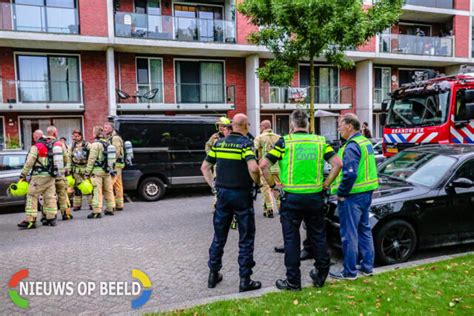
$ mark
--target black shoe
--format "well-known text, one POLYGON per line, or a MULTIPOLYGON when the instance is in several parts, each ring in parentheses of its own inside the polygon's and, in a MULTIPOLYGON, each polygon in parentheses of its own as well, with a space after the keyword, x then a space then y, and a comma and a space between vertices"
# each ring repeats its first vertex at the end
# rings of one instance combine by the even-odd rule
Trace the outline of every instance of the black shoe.
POLYGON ((41 222, 44 226, 47 221, 46 217, 43 216, 40 221, 41 221, 41 222))
POLYGON ((105 211, 107 212, 103 213, 107 216, 114 216, 114 212, 105 211))
POLYGON ((277 253, 284 253, 284 245, 280 245, 282 246, 276 246, 274 247, 274 251, 277 253))
POLYGON ((300 254, 300 259, 301 261, 306 260, 313 259, 313 258, 312 254, 305 249, 303 249, 300 254))
POLYGON ((91 210, 92 212, 93 208, 90 204, 89 206, 89 210, 91 210))
POLYGON ((281 290, 296 291, 301 291, 301 286, 295 285, 292 284, 287 281, 289 280, 278 279, 275 284, 277 288, 281 290))
POLYGON ((74 217, 70 214, 63 214, 62 216, 62 220, 65 221, 74 219, 72 218, 74 217))
POLYGON ((117 211, 123 211, 124 208, 122 207, 123 208, 118 208, 118 207, 114 209, 117 211))
POLYGON ((90 219, 95 219, 103 217, 101 215, 101 213, 92 213, 88 215, 87 218, 90 219))
POLYGON ((324 284, 329 272, 329 269, 319 269, 313 268, 310 272, 310 276, 313 281, 313 285, 316 287, 320 288, 324 286, 324 284))
POLYGON ((46 219, 44 223, 43 221, 43 226, 49 226, 53 227, 56 226, 56 218, 52 218, 54 219, 46 219))
POLYGON ((209 273, 208 282, 208 288, 215 288, 215 287, 218 283, 222 281, 223 277, 223 276, 221 273, 217 272, 211 272, 209 273))
POLYGON ((80 211, 81 209, 81 207, 73 207, 73 211, 80 211))
POLYGON ((36 227, 36 221, 28 221, 24 220, 16 225, 19 226, 17 227, 24 229, 35 229, 36 227))
POLYGON ((267 217, 270 218, 274 218, 273 211, 274 210, 269 210, 267 214, 267 217))
POLYGON ((251 280, 250 277, 240 278, 239 292, 244 292, 249 291, 256 290, 261 288, 261 282, 251 280))

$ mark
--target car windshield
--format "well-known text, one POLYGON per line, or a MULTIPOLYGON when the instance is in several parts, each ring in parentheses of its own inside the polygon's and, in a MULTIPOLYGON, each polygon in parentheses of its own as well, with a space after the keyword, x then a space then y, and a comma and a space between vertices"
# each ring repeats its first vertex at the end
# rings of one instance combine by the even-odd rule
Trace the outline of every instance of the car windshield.
POLYGON ((387 127, 427 126, 434 125, 438 125, 446 122, 448 116, 449 102, 449 91, 425 95, 420 94, 414 95, 406 95, 401 98, 393 100, 392 101, 389 111, 387 123, 387 127))
POLYGON ((397 179, 412 183, 419 184, 431 187, 439 182, 456 161, 456 159, 451 157, 432 153, 422 152, 404 151, 392 158, 382 165, 379 170, 379 175, 397 179))

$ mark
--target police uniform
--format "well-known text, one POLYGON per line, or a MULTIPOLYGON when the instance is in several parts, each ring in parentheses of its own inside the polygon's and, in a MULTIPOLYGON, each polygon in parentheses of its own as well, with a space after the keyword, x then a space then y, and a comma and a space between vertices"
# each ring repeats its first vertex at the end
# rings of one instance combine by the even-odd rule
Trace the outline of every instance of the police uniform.
POLYGON ((107 158, 105 154, 108 145, 106 139, 96 139, 90 146, 90 150, 85 173, 86 177, 91 176, 91 180, 93 187, 93 199, 92 201, 93 213, 88 216, 90 218, 99 218, 101 213, 103 204, 103 200, 105 197, 106 205, 106 215, 112 215, 115 207, 112 179, 107 166, 107 158))
POLYGON ((116 174, 112 178, 113 183, 114 199, 115 197, 116 210, 123 210, 124 206, 123 186, 122 177, 122 171, 125 165, 124 160, 124 152, 123 141, 121 137, 114 131, 113 131, 111 136, 109 136, 108 141, 115 147, 116 151, 116 159, 117 159, 114 170, 116 174))
POLYGON ((63 220, 67 220, 72 219, 69 197, 67 191, 67 186, 68 188, 65 172, 69 172, 70 169, 68 167, 71 165, 70 158, 66 145, 58 140, 54 141, 61 143, 63 154, 63 162, 66 169, 61 171, 61 175, 56 176, 55 180, 55 184, 56 192, 58 196, 58 200, 59 208, 61 212, 63 220))
POLYGON ((17 225, 23 228, 34 228, 38 210, 38 199, 41 194, 43 197, 43 211, 46 217, 44 224, 54 226, 57 212, 57 205, 55 187, 55 180, 53 172, 52 159, 52 146, 61 142, 57 142, 51 137, 41 138, 30 148, 24 165, 22 169, 20 177, 25 179, 31 173, 31 177, 27 194, 25 210, 26 216, 26 220, 17 225))
POLYGON ((279 139, 272 150, 264 157, 273 164, 279 161, 281 183, 284 193, 281 204, 280 213, 284 241, 286 274, 287 280, 277 280, 277 287, 281 288, 278 283, 283 281, 289 282, 287 286, 293 289, 301 289, 300 256, 300 231, 301 221, 305 222, 308 236, 315 251, 315 266, 317 270, 312 271, 312 279, 318 287, 323 285, 329 271, 330 260, 327 248, 326 240, 322 193, 323 189, 323 178, 324 160, 328 161, 336 152, 327 144, 324 137, 304 132, 297 132, 279 139))
POLYGON ((228 136, 217 141, 208 153, 206 161, 211 164, 216 165, 217 173, 215 186, 217 191, 217 204, 213 219, 214 231, 214 237, 209 250, 209 258, 208 265, 212 273, 217 273, 222 267, 222 257, 230 226, 235 213, 239 224, 239 272, 241 279, 250 278, 255 263, 253 259, 255 232, 255 218, 254 214, 252 192, 253 182, 248 170, 247 161, 256 159, 253 149, 253 143, 246 137, 239 133, 233 132, 228 136))
MULTIPOLYGON (((70 169, 75 180, 73 206, 74 210, 80 210, 82 205, 82 199, 83 199, 81 191, 79 190, 77 186, 86 179, 84 175, 85 173, 87 163, 90 149, 90 144, 83 140, 79 142, 74 142, 69 151, 71 165, 70 169)), ((92 199, 92 195, 90 195, 88 200, 90 206, 91 205, 92 199)))
MULTIPOLYGON (((276 134, 270 129, 265 129, 260 135, 256 137, 254 141, 257 152, 260 159, 264 157, 271 149, 278 140, 279 140, 280 136, 276 134)), ((263 197, 263 202, 264 216, 273 217, 273 212, 278 210, 274 209, 274 204, 273 200, 275 200, 276 206, 279 210, 280 205, 280 201, 279 196, 275 197, 272 189, 271 189, 263 176, 261 176, 261 189, 263 197)), ((280 184, 279 176, 280 172, 278 164, 274 164, 270 169, 270 171, 276 184, 280 184)))
POLYGON ((358 272, 355 265, 360 262, 362 272, 369 274, 373 271, 374 253, 372 232, 369 222, 369 210, 372 199, 372 192, 379 187, 377 169, 373 147, 370 141, 359 133, 357 133, 348 139, 338 152, 339 156, 343 162, 343 169, 331 187, 331 193, 344 198, 344 201, 338 200, 338 211, 340 223, 340 230, 343 254, 343 271, 339 273, 331 273, 331 277, 338 278, 356 278, 358 272))

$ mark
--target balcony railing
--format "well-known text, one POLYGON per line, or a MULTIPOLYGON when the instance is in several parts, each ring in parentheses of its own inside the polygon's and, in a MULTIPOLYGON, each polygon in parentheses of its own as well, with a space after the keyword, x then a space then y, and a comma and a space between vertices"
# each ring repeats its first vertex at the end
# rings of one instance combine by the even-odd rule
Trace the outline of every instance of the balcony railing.
MULTIPOLYGON (((261 85, 261 98, 263 104, 292 104, 303 103, 308 104, 310 100, 309 95, 309 87, 304 87, 300 88, 296 87, 274 87, 266 85, 261 85)), ((314 102, 318 104, 352 104, 352 87, 338 87, 316 86, 315 91, 314 102)))
POLYGON ((422 6, 429 7, 445 9, 453 9, 453 0, 405 0, 405 4, 408 5, 422 6))
POLYGON ((115 13, 115 35, 118 37, 134 37, 138 38, 189 41, 229 43, 236 43, 236 36, 235 23, 232 21, 209 19, 190 18, 184 17, 144 14, 121 12, 115 13))
POLYGON ((83 104, 83 82, 73 81, 11 81, 5 80, 0 82, 1 87, 0 94, 0 103, 16 104, 17 103, 66 103, 83 104))
POLYGON ((388 53, 418 55, 437 56, 449 57, 453 56, 453 45, 454 37, 434 37, 410 35, 398 34, 379 34, 379 52, 388 53))
POLYGON ((79 34, 79 23, 77 9, 71 8, 44 6, 3 3, 0 3, 0 30, 53 33, 74 34, 79 34))
POLYGON ((183 83, 168 84, 162 83, 141 84, 131 83, 122 83, 117 90, 117 101, 120 103, 159 103, 182 104, 235 104, 235 86, 231 85, 217 84, 205 84, 183 83))

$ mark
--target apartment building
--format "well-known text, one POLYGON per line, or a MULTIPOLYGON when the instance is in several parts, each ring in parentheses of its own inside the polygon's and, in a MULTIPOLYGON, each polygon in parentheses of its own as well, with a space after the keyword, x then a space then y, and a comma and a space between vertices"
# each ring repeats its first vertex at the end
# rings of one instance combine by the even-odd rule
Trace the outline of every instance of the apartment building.
MULTIPOLYGON (((0 142, 5 148, 30 147, 32 130, 54 124, 59 128, 60 135, 69 138, 73 128, 82 128, 89 139, 93 125, 102 123, 108 116, 128 114, 197 114, 218 116, 244 112, 249 115, 252 131, 256 132, 260 119, 271 119, 278 133, 287 133, 289 128, 288 115, 294 108, 304 107, 308 101, 309 63, 301 61, 290 87, 275 87, 258 79, 254 71, 273 56, 264 48, 249 44, 245 38, 254 28, 236 9, 236 0, 179 1, 164 0, 0 0, 0 142)), ((357 63, 353 70, 340 70, 322 60, 318 61, 315 74, 317 84, 315 98, 317 113, 317 131, 331 139, 337 139, 336 116, 346 111, 355 112, 372 125, 376 136, 380 136, 379 114, 381 101, 397 86, 411 80, 412 73, 418 69, 434 69, 444 73, 457 72, 459 65, 473 62, 472 33, 474 10, 469 0, 407 0, 400 23, 371 40, 364 46, 346 54, 357 63)))

